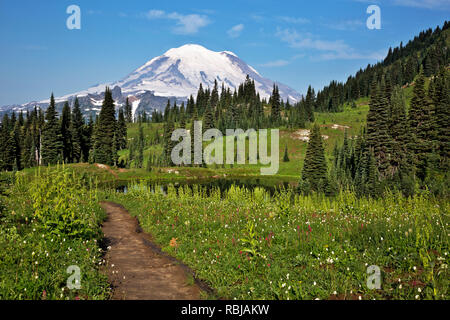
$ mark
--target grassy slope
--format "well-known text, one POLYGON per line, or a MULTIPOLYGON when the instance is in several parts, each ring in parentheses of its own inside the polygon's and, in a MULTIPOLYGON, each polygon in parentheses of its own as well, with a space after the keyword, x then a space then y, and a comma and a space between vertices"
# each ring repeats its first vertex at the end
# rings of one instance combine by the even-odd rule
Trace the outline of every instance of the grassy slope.
MULTIPOLYGON (((345 106, 344 111, 339 113, 316 113, 316 121, 322 126, 322 134, 328 136, 324 143, 327 156, 329 159, 336 142, 341 142, 344 136, 344 130, 330 128, 334 124, 351 127, 348 130, 349 136, 354 136, 359 134, 361 128, 364 124, 368 110, 368 98, 363 98, 357 101, 358 108, 353 109, 349 106, 345 106)), ((280 168, 277 177, 285 179, 299 179, 306 151, 307 143, 295 138, 294 134, 299 129, 292 129, 280 128, 280 168), (282 162, 284 149, 287 144, 290 160, 289 162, 282 162)), ((233 165, 233 167, 226 165, 224 169, 214 165, 207 169, 195 168, 181 168, 177 169, 181 175, 187 175, 191 173, 196 176, 200 175, 220 175, 224 174, 241 176, 242 175, 259 175, 261 165, 233 165)), ((147 138, 154 135, 155 130, 162 132, 162 124, 144 124, 143 127, 145 137, 147 138)), ((137 139, 138 135, 138 124, 130 124, 128 130, 128 139, 137 139)), ((146 167, 148 156, 151 152, 161 151, 161 145, 147 147, 144 152, 144 167, 146 167)), ((122 150, 119 155, 124 158, 128 156, 129 150, 122 150)))

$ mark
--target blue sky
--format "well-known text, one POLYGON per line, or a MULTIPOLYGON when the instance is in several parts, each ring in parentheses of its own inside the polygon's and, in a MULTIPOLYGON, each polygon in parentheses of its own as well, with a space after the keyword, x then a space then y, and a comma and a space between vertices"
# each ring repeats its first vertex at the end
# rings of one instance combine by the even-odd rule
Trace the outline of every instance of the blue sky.
POLYGON ((169 49, 188 43, 197 43, 215 51, 231 50, 266 77, 287 84, 301 93, 305 92, 310 83, 318 90, 333 80, 343 81, 362 67, 384 57, 389 47, 410 40, 422 30, 442 24, 450 15, 450 0, 389 0, 266 1, 262 0, 218 1, 172 1, 50 0, 46 1, 20 0, 0 0, 0 105, 47 99, 52 91, 59 96, 85 89, 95 84, 118 80, 154 57, 162 54, 169 49), (81 30, 69 30, 66 26, 67 15, 66 8, 73 3, 81 8, 81 30), (366 26, 367 15, 366 10, 370 4, 377 4, 381 10, 381 30, 369 30, 366 26))

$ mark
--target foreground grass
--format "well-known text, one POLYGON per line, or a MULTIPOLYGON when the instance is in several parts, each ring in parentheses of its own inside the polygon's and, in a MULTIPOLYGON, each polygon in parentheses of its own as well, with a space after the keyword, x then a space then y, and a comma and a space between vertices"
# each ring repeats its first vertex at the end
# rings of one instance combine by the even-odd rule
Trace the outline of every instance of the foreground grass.
POLYGON ((261 188, 251 192, 244 189, 232 188, 225 194, 214 192, 208 197, 204 191, 193 188, 169 189, 167 196, 150 190, 142 184, 130 187, 127 194, 109 193, 105 196, 122 204, 129 209, 132 215, 137 216, 142 226, 164 250, 180 259, 196 271, 198 277, 205 280, 216 289, 219 296, 232 299, 448 299, 448 220, 449 204, 422 193, 409 200, 397 194, 389 194, 382 200, 358 199, 350 192, 342 193, 335 199, 324 198, 317 196, 294 196, 288 192, 282 192, 271 199, 261 188), (372 265, 379 266, 381 274, 381 290, 369 289, 367 285, 367 268, 372 265))
MULTIPOLYGON (((99 269, 102 259, 102 251, 99 245, 101 234, 100 224, 106 216, 99 206, 95 187, 89 188, 84 180, 65 169, 59 168, 39 173, 30 181, 21 176, 4 175, 2 180, 3 194, 0 199, 0 281, 0 300, 7 299, 19 300, 24 299, 108 299, 110 291, 106 276, 101 273, 99 269), (74 271, 68 270, 68 266, 79 266, 81 288, 69 290, 67 281, 74 271)), ((69 279, 70 284, 78 284, 69 279)))

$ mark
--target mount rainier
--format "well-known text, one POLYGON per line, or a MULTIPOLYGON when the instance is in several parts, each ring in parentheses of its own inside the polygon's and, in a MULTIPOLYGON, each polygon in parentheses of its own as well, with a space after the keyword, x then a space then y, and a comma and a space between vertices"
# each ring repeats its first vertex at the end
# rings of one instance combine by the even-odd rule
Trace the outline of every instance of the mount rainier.
MULTIPOLYGON (((96 113, 100 111, 106 85, 110 87, 117 107, 124 106, 127 96, 133 107, 133 114, 141 112, 151 113, 154 109, 161 110, 165 107, 168 99, 178 104, 187 100, 191 94, 195 99, 200 83, 205 88, 213 88, 216 79, 220 87, 223 84, 233 90, 243 83, 247 75, 254 80, 256 89, 262 98, 269 98, 272 92, 274 81, 263 77, 252 67, 247 64, 235 54, 229 51, 216 52, 209 50, 202 46, 194 44, 187 44, 177 48, 170 49, 162 55, 152 59, 119 81, 94 86, 86 90, 55 98, 57 105, 57 110, 61 111, 65 100, 72 104, 77 95, 84 115, 96 113)), ((48 106, 49 100, 37 101, 19 105, 6 106, 0 108, 1 113, 14 111, 29 110, 37 106, 44 109, 48 106)), ((294 90, 283 84, 275 82, 278 86, 281 97, 295 103, 301 99, 301 95, 294 90)))

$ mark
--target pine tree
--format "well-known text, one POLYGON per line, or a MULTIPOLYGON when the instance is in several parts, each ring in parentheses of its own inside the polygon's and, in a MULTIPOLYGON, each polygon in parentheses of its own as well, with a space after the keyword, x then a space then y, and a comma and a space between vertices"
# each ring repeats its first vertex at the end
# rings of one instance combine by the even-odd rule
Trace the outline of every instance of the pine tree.
POLYGON ((69 163, 73 162, 72 161, 73 148, 72 141, 72 134, 71 127, 72 129, 71 118, 71 112, 70 107, 67 101, 66 101, 63 106, 61 118, 61 130, 63 146, 63 158, 64 162, 69 163))
POLYGON ((0 170, 12 171, 14 167, 15 160, 15 156, 14 139, 11 133, 10 120, 9 115, 5 114, 2 120, 1 126, 0 137, 0 170))
POLYGON ((392 154, 391 161, 392 175, 398 174, 399 176, 412 175, 412 157, 410 151, 407 147, 410 142, 410 132, 406 112, 406 101, 403 92, 400 87, 395 87, 392 94, 391 103, 391 117, 389 125, 389 131, 392 141, 392 154))
POLYGON ((164 163, 168 166, 172 166, 173 164, 171 156, 171 153, 174 146, 174 142, 171 139, 172 134, 175 128, 173 123, 169 118, 169 121, 165 123, 164 128, 164 132, 163 153, 163 159, 164 163))
POLYGON ((434 118, 436 126, 436 134, 438 142, 437 150, 440 156, 441 167, 444 172, 448 170, 450 154, 450 105, 450 77, 447 71, 443 69, 438 76, 433 100, 435 107, 435 113, 434 118))
POLYGON ((305 101, 305 109, 307 117, 307 121, 312 122, 314 122, 314 104, 315 98, 314 89, 312 89, 311 84, 308 88, 308 89, 305 101))
POLYGON ((14 159, 15 157, 14 168, 16 170, 21 170, 23 169, 22 158, 23 140, 22 142, 22 129, 20 123, 20 121, 16 121, 13 132, 12 133, 13 137, 14 149, 14 159))
POLYGON ((45 123, 43 127, 42 134, 42 148, 41 146, 42 165, 55 164, 63 161, 63 138, 61 132, 61 127, 57 117, 57 113, 55 107, 55 101, 52 93, 50 100, 50 104, 45 113, 45 123))
POLYGON ((114 101, 110 89, 107 87, 105 91, 105 95, 101 110, 99 115, 98 122, 95 129, 95 138, 93 150, 93 161, 104 164, 109 165, 114 165, 113 158, 114 160, 113 150, 114 138, 114 134, 116 130, 116 123, 114 101))
POLYGON ((408 147, 415 155, 415 162, 417 169, 417 176, 424 181, 428 165, 428 160, 433 148, 432 138, 433 134, 433 118, 432 111, 433 107, 432 102, 427 95, 425 88, 425 78, 422 70, 421 70, 415 84, 413 91, 413 96, 410 103, 409 120, 409 125, 411 132, 411 141, 408 147))
POLYGON ((280 97, 278 89, 278 88, 279 87, 274 84, 272 95, 270 99, 271 105, 271 115, 272 121, 276 124, 280 123, 281 119, 281 115, 280 110, 281 106, 280 97))
POLYGON ((324 148, 319 125, 315 124, 311 130, 302 172, 302 180, 307 182, 312 190, 320 192, 324 192, 327 185, 327 166, 324 152, 324 148))
POLYGON ((117 146, 118 150, 121 150, 126 148, 127 134, 127 127, 123 110, 121 107, 119 110, 119 114, 118 118, 116 135, 117 141, 117 146))
POLYGON ((82 148, 84 143, 83 138, 83 130, 84 122, 79 103, 77 96, 75 98, 74 104, 72 112, 71 130, 72 136, 72 156, 75 163, 81 162, 82 156, 82 148))
POLYGON ((125 111, 125 115, 126 121, 127 123, 131 123, 133 122, 132 113, 132 106, 130 105, 128 97, 126 99, 125 111))
POLYGON ((35 166, 35 161, 34 154, 33 141, 32 132, 28 124, 26 127, 25 125, 25 135, 24 144, 22 152, 22 156, 23 166, 27 168, 27 167, 31 167, 35 166))
POLYGON ((144 149, 145 143, 143 129, 142 125, 139 125, 139 132, 137 144, 138 151, 136 161, 136 167, 141 168, 143 167, 144 153, 144 149))
POLYGON ((203 128, 205 131, 209 129, 211 129, 215 127, 215 121, 212 106, 209 104, 208 103, 204 116, 204 123, 203 128))

